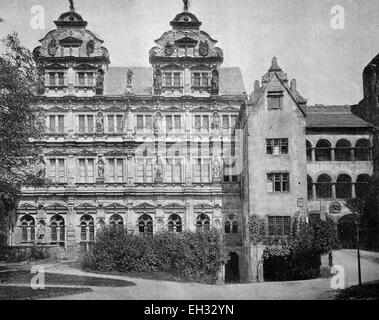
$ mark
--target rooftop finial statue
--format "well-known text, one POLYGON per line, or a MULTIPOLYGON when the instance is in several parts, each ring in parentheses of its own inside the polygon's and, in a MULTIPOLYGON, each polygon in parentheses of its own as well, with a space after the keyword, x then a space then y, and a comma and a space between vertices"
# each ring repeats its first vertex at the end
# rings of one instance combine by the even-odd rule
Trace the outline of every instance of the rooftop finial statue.
POLYGON ((74 4, 73 0, 69 0, 70 5, 70 9, 71 11, 75 11, 74 4))
POLYGON ((183 0, 184 6, 184 10, 186 13, 189 9, 189 0, 183 0))

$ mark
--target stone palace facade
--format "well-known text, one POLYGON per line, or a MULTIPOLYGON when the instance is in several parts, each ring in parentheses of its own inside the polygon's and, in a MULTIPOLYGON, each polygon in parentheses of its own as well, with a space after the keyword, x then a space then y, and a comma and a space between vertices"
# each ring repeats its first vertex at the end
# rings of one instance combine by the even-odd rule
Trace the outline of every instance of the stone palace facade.
POLYGON ((149 52, 150 67, 110 67, 110 54, 101 40, 87 28, 87 22, 71 6, 70 11, 62 14, 55 23, 56 29, 47 33, 33 53, 44 79, 44 89, 37 98, 38 104, 46 110, 46 135, 42 141, 30 141, 39 148, 38 161, 31 164, 49 182, 43 187, 24 186, 17 214, 17 222, 10 237, 10 245, 30 245, 34 243, 60 246, 66 250, 77 248, 87 250, 96 238, 96 232, 104 225, 123 225, 131 234, 150 235, 166 230, 174 232, 193 231, 214 227, 222 230, 223 238, 232 258, 225 271, 226 280, 247 282, 257 280, 256 264, 249 243, 247 222, 250 215, 257 214, 267 218, 267 234, 281 237, 290 233, 292 219, 296 216, 331 216, 337 221, 350 213, 342 200, 364 193, 373 170, 371 147, 372 125, 353 114, 349 106, 307 106, 307 101, 298 93, 295 79, 290 82, 275 58, 261 82, 256 81, 253 92, 248 96, 239 68, 223 68, 223 52, 212 37, 201 29, 201 21, 186 8, 170 22, 172 29, 164 33, 149 52))

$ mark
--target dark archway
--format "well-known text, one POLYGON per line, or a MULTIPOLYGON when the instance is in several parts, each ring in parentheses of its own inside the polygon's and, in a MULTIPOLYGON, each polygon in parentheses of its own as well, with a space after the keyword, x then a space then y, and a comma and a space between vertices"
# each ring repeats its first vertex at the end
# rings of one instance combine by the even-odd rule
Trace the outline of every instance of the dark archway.
POLYGON ((356 246, 356 231, 355 220, 355 216, 356 215, 350 214, 341 218, 338 223, 338 238, 344 248, 354 249, 356 246))
POLYGON ((229 255, 230 259, 227 263, 225 267, 225 283, 236 283, 240 282, 239 263, 239 258, 238 254, 234 252, 230 252, 229 255))

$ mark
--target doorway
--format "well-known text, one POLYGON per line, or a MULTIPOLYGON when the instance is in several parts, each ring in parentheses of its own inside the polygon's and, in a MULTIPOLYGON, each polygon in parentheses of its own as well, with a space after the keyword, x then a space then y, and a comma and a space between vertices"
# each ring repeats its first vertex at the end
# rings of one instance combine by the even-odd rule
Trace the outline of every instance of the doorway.
POLYGON ((230 259, 227 263, 225 267, 225 283, 231 284, 232 283, 238 283, 240 282, 239 265, 239 258, 238 254, 234 252, 230 252, 229 255, 230 259))

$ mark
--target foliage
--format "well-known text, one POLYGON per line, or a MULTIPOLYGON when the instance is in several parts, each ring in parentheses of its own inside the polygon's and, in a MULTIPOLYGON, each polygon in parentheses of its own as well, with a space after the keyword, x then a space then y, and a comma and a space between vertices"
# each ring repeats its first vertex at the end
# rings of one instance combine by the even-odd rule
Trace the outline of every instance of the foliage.
POLYGON ((251 215, 249 218, 248 224, 249 228, 249 234, 250 242, 254 245, 264 242, 266 238, 265 222, 265 218, 258 215, 251 215))
POLYGON ((308 225, 304 220, 299 220, 294 223, 296 226, 296 231, 292 236, 285 239, 281 239, 280 243, 266 247, 263 254, 265 279, 273 281, 296 280, 304 280, 319 277, 320 268, 320 255, 327 253, 332 250, 338 248, 337 231, 336 224, 328 218, 325 222, 320 219, 314 219, 308 225))
POLYGON ((46 247, 34 246, 32 247, 24 247, 26 248, 18 247, 6 247, 0 248, 0 260, 9 263, 16 263, 25 261, 36 260, 43 260, 49 257, 48 249, 46 247))
POLYGON ((112 271, 127 272, 149 272, 153 271, 166 272, 185 279, 210 282, 214 281, 222 264, 226 262, 227 256, 221 240, 219 232, 215 230, 209 231, 203 231, 195 233, 161 233, 151 237, 147 237, 130 235, 122 228, 108 227, 99 232, 96 242, 89 253, 85 257, 83 261, 83 267, 95 270, 108 272, 112 271))
POLYGON ((44 119, 42 110, 34 105, 35 94, 40 86, 39 75, 31 52, 21 45, 17 34, 14 33, 5 37, 2 41, 4 47, 4 51, 0 56, 0 147, 1 151, 0 164, 0 216, 6 215, 16 207, 17 203, 17 197, 21 184, 28 183, 39 184, 44 182, 28 168, 26 157, 31 156, 35 156, 36 152, 32 147, 29 139, 37 139, 41 136, 44 126, 44 119))

